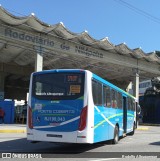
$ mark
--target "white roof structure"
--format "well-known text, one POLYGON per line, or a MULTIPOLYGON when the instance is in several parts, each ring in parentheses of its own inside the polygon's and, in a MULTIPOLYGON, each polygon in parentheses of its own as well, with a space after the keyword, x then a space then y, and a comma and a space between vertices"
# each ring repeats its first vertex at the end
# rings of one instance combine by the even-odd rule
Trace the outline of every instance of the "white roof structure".
POLYGON ((44 59, 44 69, 61 68, 81 68, 90 70, 95 73, 112 82, 123 88, 126 88, 129 82, 133 80, 134 76, 133 71, 138 68, 141 80, 149 78, 160 75, 160 59, 155 52, 147 54, 143 50, 139 48, 135 49, 131 49, 124 43, 117 45, 112 44, 106 37, 100 40, 97 40, 93 38, 85 31, 81 33, 74 33, 70 31, 65 27, 63 23, 59 23, 54 25, 50 25, 39 20, 34 14, 24 17, 15 16, 7 11, 2 7, 0 7, 0 69, 2 69, 2 63, 4 71, 12 74, 16 74, 16 76, 21 75, 25 73, 29 73, 34 70, 36 52, 42 52, 44 59), (15 72, 15 70, 19 71, 21 74, 15 72), (16 69, 13 71, 13 67, 16 69), (21 70, 23 67, 23 71, 21 70))

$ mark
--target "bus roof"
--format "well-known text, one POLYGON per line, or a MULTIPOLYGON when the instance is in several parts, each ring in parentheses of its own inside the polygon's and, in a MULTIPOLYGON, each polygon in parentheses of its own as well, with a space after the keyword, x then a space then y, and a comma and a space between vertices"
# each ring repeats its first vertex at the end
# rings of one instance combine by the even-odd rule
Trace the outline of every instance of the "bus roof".
POLYGON ((116 86, 104 79, 95 74, 93 74, 93 77, 102 82, 108 85, 114 89, 126 95, 132 97, 130 98, 136 99, 134 96, 128 93, 120 88, 116 86))
POLYGON ((49 70, 45 70, 31 73, 34 75, 39 74, 49 73, 53 73, 54 71, 54 73, 58 72, 56 73, 67 72, 84 72, 87 70, 79 69, 53 69, 49 70))

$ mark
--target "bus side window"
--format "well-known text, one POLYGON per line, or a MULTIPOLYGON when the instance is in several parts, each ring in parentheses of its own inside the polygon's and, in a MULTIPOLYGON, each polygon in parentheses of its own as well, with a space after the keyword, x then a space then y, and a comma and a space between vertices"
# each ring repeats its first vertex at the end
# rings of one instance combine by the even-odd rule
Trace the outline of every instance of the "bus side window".
POLYGON ((128 110, 130 110, 130 98, 128 98, 128 110))
POLYGON ((126 97, 126 108, 128 111, 128 97, 126 97))
POLYGON ((93 79, 92 82, 92 89, 93 101, 95 105, 103 106, 102 105, 102 84, 93 79))
POLYGON ((107 87, 106 94, 107 92, 106 96, 107 94, 107 107, 111 107, 111 92, 110 87, 107 87))
POLYGON ((98 105, 101 106, 102 106, 102 84, 98 82, 97 87, 97 91, 98 101, 98 105))
POLYGON ((132 101, 132 109, 134 112, 136 108, 136 104, 133 98, 132 101))
POLYGON ((117 95, 117 105, 119 109, 122 109, 122 94, 118 92, 117 95))
POLYGON ((106 94, 106 86, 103 85, 103 106, 106 107, 107 107, 107 103, 106 94))
POLYGON ((130 106, 132 107, 129 109, 133 111, 134 109, 133 104, 133 100, 134 99, 130 98, 130 106))
POLYGON ((113 108, 117 108, 117 102, 116 95, 116 91, 112 89, 111 92, 112 96, 111 101, 112 99, 111 104, 111 105, 113 108))
POLYGON ((106 86, 103 86, 103 106, 106 107, 111 107, 111 99, 110 96, 111 98, 110 94, 111 95, 110 91, 110 87, 106 86))
POLYGON ((130 98, 128 98, 128 110, 132 110, 132 99, 130 98))
POLYGON ((97 104, 98 101, 97 98, 98 100, 96 92, 97 88, 97 82, 94 80, 92 80, 92 92, 93 100, 94 104, 97 104))

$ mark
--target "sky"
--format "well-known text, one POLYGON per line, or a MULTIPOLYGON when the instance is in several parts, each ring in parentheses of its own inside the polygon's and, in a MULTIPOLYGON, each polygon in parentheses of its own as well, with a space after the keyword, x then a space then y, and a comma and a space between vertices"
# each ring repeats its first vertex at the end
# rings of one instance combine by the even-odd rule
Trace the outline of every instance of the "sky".
POLYGON ((94 39, 99 40, 107 37, 112 44, 116 45, 124 43, 131 49, 140 48, 146 53, 148 53, 156 51, 160 51, 160 0, 76 0, 13 0, 0 0, 0 3, 3 8, 14 15, 21 17, 31 15, 29 14, 34 13, 37 18, 46 23, 52 25, 62 22, 66 28, 72 32, 76 33, 80 33, 87 30, 89 35, 94 39))

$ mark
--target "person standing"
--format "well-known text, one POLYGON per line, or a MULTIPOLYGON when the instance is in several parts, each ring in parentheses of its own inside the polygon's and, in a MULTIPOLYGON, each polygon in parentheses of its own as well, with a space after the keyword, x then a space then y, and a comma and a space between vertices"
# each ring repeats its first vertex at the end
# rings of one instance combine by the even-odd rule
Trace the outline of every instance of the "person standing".
POLYGON ((3 124, 4 122, 4 118, 5 114, 4 110, 0 107, 0 121, 1 119, 3 124))

